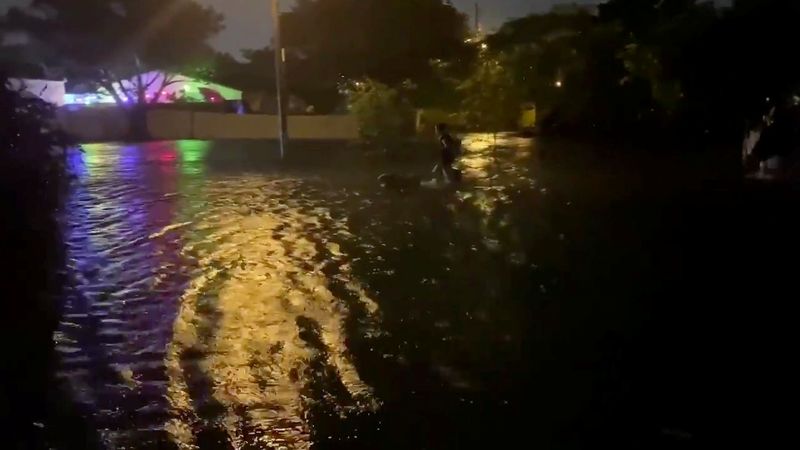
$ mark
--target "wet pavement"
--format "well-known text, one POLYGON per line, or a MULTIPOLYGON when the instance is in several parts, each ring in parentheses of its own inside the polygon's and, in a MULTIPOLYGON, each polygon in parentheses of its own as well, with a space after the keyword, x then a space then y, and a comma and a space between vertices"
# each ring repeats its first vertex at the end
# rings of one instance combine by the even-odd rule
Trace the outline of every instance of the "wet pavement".
MULTIPOLYGON (((693 256, 681 250, 700 241, 697 232, 717 225, 697 226, 694 206, 673 208, 674 192, 646 171, 633 173, 604 154, 578 163, 560 155, 570 150, 568 145, 502 137, 496 149, 488 136, 475 135, 465 138, 464 181, 458 188, 382 190, 375 179, 383 172, 426 173, 433 159, 414 148, 387 154, 322 144, 295 152, 281 162, 272 143, 179 141, 133 145, 93 144, 70 162, 77 177, 70 196, 64 224, 68 255, 68 281, 63 292, 63 318, 55 335, 59 380, 106 448, 256 449, 353 448, 436 449, 530 444, 551 448, 584 448, 599 443, 666 448, 692 446, 713 428, 701 415, 718 410, 702 370, 711 366, 703 351, 718 341, 700 338, 711 304, 698 309, 688 301, 706 295, 702 288, 683 298, 679 292, 698 279, 693 256)), ((731 211, 728 191, 698 183, 691 188, 712 192, 716 210, 731 211)), ((704 239, 717 252, 728 244, 704 239)), ((712 216, 704 199, 701 217, 712 216)))

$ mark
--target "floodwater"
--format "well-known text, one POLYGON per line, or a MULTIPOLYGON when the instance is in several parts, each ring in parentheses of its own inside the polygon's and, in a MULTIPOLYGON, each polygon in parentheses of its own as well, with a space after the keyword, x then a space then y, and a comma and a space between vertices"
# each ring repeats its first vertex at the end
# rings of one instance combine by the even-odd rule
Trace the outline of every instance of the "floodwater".
POLYGON ((383 172, 426 174, 433 159, 412 148, 389 154, 325 145, 299 145, 281 162, 272 143, 180 141, 132 145, 94 144, 70 161, 76 177, 64 219, 68 261, 62 320, 55 335, 58 378, 104 448, 254 449, 359 448, 428 449, 538 445, 548 448, 585 448, 609 442, 628 447, 672 448, 694 443, 711 429, 704 416, 723 407, 711 405, 705 351, 718 341, 701 339, 708 305, 687 316, 689 300, 707 295, 705 290, 683 291, 695 276, 693 257, 680 250, 702 240, 686 228, 685 213, 669 208, 673 193, 647 172, 632 173, 623 165, 575 162, 563 156, 570 146, 502 136, 496 149, 488 136, 475 135, 465 138, 464 182, 457 188, 386 191, 375 180, 383 172))

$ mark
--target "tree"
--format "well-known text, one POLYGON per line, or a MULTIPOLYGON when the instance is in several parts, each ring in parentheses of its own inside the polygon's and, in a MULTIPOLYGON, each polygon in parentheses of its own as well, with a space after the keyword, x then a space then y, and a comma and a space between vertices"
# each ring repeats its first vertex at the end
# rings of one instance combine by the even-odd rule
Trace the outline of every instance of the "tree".
POLYGON ((519 102, 527 101, 534 102, 537 107, 540 128, 575 128, 596 130, 609 127, 611 121, 620 121, 627 116, 619 113, 629 108, 619 103, 626 97, 620 95, 620 80, 624 75, 624 70, 616 56, 621 40, 621 34, 617 27, 598 23, 598 19, 588 11, 578 9, 567 12, 555 12, 529 16, 506 23, 498 32, 488 37, 486 42, 489 52, 499 55, 510 73, 519 94, 519 102))
MULTIPOLYGON (((671 128, 680 123, 682 127, 689 126, 696 119, 690 119, 691 101, 700 99, 703 94, 691 97, 687 93, 688 84, 694 78, 692 74, 698 62, 688 58, 714 28, 718 18, 718 12, 712 3, 698 3, 694 0, 683 0, 645 1, 634 4, 628 0, 613 0, 600 7, 601 23, 614 24, 624 31, 624 40, 617 56, 623 62, 626 72, 622 82, 626 85, 648 89, 649 105, 642 105, 660 116, 661 125, 671 128)), ((707 122, 694 128, 708 127, 707 121, 702 119, 697 122, 707 122)))
POLYGON ((222 17, 211 8, 202 7, 192 0, 88 0, 77 2, 66 0, 33 0, 32 6, 28 10, 13 9, 9 13, 15 26, 28 32, 37 42, 48 46, 47 59, 42 63, 61 66, 69 79, 97 85, 109 93, 119 105, 127 105, 131 121, 131 139, 147 138, 146 104, 157 101, 160 94, 148 99, 146 93, 158 83, 154 91, 159 93, 176 80, 170 75, 176 72, 191 73, 187 68, 203 67, 201 63, 214 55, 205 41, 222 28, 222 17), (150 71, 163 71, 167 76, 142 77, 150 71), (132 77, 132 82, 122 83, 132 77))
POLYGON ((283 15, 281 20, 284 44, 295 61, 287 64, 293 86, 313 86, 335 93, 341 81, 369 78, 390 85, 396 85, 406 80, 419 84, 434 75, 429 61, 434 59, 455 60, 468 50, 465 41, 467 34, 466 19, 455 8, 441 0, 299 0, 291 11, 283 15))
POLYGON ((398 141, 412 132, 413 128, 413 110, 399 90, 370 79, 352 82, 348 90, 348 100, 349 108, 358 120, 362 138, 368 141, 387 145, 398 141))
POLYGON ((696 114, 709 119, 716 118, 713 123, 723 130, 740 133, 745 120, 755 120, 774 107, 787 102, 800 92, 800 61, 794 58, 790 49, 793 42, 797 42, 798 32, 796 25, 800 19, 800 3, 794 1, 776 0, 736 0, 732 8, 724 11, 711 29, 706 32, 703 39, 686 49, 687 66, 691 69, 686 76, 687 96, 696 107, 696 114))
POLYGON ((688 131, 739 137, 746 120, 757 120, 771 108, 785 102, 799 91, 800 83, 800 64, 786 53, 784 45, 797 40, 795 25, 800 18, 800 3, 782 0, 736 0, 732 7, 719 10, 712 3, 693 0, 646 1, 630 0, 611 0, 601 8, 601 21, 620 24, 627 32, 625 47, 620 54, 628 73, 627 80, 638 80, 649 85, 654 107, 668 113, 669 120, 688 131))
MULTIPOLYGON (((536 102, 543 128, 564 128, 576 131, 628 133, 671 127, 686 122, 692 105, 687 91, 697 77, 691 65, 706 66, 702 62, 688 59, 717 22, 717 11, 712 4, 699 4, 692 0, 611 0, 599 6, 599 16, 583 11, 534 15, 509 22, 487 40, 490 48, 507 54, 516 80, 521 86, 527 100, 536 102)), ((703 98, 704 94, 697 92, 696 99, 703 98)))
POLYGON ((241 51, 244 61, 237 60, 228 54, 223 53, 217 54, 214 61, 213 76, 214 80, 224 85, 243 90, 275 91, 275 70, 274 51, 270 46, 259 49, 249 49, 241 51))
POLYGON ((515 81, 507 63, 501 56, 495 56, 484 50, 481 54, 472 74, 458 87, 463 96, 462 108, 466 116, 467 123, 477 129, 491 132, 496 136, 497 132, 511 129, 519 115, 522 98, 519 86, 515 81))
POLYGON ((30 9, 12 9, 8 14, 8 22, 27 32, 39 43, 48 46, 47 56, 40 63, 62 67, 70 79, 93 83, 104 88, 119 104, 132 103, 144 104, 149 102, 144 93, 156 82, 160 83, 157 93, 175 80, 168 76, 144 80, 139 75, 154 70, 173 73, 196 67, 214 55, 206 41, 222 28, 222 17, 211 8, 203 7, 191 0, 89 0, 78 2, 67 0, 34 0, 30 9), (114 86, 131 77, 135 79, 119 92, 114 86))
POLYGON ((800 20, 800 2, 781 0, 736 0, 731 7, 718 9, 713 3, 694 0, 608 0, 599 6, 599 15, 579 11, 533 15, 508 22, 486 40, 490 52, 501 59, 517 85, 524 100, 536 102, 542 128, 598 132, 651 135, 656 132, 674 135, 712 136, 717 139, 738 139, 747 121, 756 121, 770 110, 792 102, 800 93, 800 63, 787 52, 788 45, 798 39, 796 23, 800 20))

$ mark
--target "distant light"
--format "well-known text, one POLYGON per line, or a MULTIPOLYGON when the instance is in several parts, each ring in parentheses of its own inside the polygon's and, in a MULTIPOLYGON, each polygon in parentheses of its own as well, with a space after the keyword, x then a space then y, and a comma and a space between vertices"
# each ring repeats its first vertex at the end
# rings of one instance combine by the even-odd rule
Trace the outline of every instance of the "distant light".
POLYGON ((485 50, 488 49, 488 44, 484 43, 481 44, 481 49, 485 50))
POLYGON ((557 80, 555 83, 555 86, 559 88, 561 88, 563 84, 561 80, 557 80))

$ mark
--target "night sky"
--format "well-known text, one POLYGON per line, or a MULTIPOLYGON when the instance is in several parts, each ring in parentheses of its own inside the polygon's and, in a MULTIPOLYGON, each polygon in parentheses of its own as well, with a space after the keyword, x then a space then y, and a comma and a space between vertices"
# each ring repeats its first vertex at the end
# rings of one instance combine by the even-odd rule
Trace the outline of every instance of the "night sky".
MULTIPOLYGON (((269 16, 269 0, 196 0, 200 3, 213 6, 226 16, 226 29, 214 41, 215 46, 221 50, 236 54, 243 48, 260 48, 268 44, 271 31, 269 16)), ((490 30, 495 28, 508 18, 523 16, 532 12, 546 11, 554 4, 565 3, 571 3, 576 0, 477 0, 482 10, 482 25, 490 30)), ((471 16, 476 0, 452 0, 456 6, 471 16)), ((8 6, 25 4, 29 0, 0 0, 0 10, 5 10, 8 6)), ((285 7, 290 7, 291 0, 281 0, 285 7)), ((591 0, 577 0, 581 3, 591 2, 591 0)))

